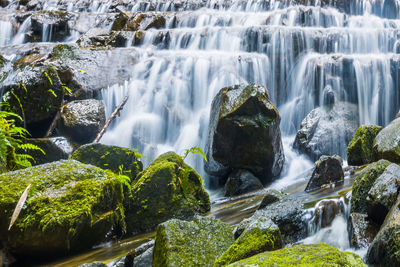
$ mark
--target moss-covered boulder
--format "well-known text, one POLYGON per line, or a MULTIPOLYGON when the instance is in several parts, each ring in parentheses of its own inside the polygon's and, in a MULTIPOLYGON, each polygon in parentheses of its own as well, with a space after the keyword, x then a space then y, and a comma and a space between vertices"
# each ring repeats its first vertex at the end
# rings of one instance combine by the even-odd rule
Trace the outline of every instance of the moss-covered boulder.
POLYGON ((250 224, 239 237, 234 244, 230 246, 228 250, 220 257, 215 261, 214 266, 225 266, 229 264, 252 256, 265 251, 270 251, 282 248, 283 244, 279 228, 269 219, 261 217, 250 224))
POLYGON ((368 193, 367 202, 367 211, 370 219, 371 219, 380 225, 382 224, 388 212, 396 201, 398 193, 400 187, 398 181, 400 181, 400 166, 396 164, 392 163, 385 170, 375 181, 368 193))
POLYGON ((373 162, 373 146, 375 138, 382 129, 382 127, 378 126, 367 125, 363 125, 358 128, 354 136, 348 145, 347 150, 348 164, 358 166, 366 164, 373 162))
POLYGON ((261 180, 267 181, 279 175, 283 167, 284 159, 280 128, 280 116, 278 111, 269 98, 268 91, 265 87, 255 84, 246 85, 238 85, 221 89, 214 99, 212 105, 210 118, 209 133, 206 150, 208 161, 204 169, 211 175, 222 176, 227 175, 226 171, 230 169, 245 169, 250 171, 261 180))
POLYGON ((4 243, 11 252, 19 256, 27 256, 60 255, 87 249, 100 242, 104 241, 107 233, 111 231, 124 228, 123 187, 121 180, 114 174, 93 166, 74 161, 61 160, 57 162, 50 163, 0 175, 0 242, 4 243), (18 218, 10 231, 7 230, 10 223, 11 216, 22 193, 30 185, 28 197, 18 218))
POLYGON ((78 100, 70 102, 63 107, 61 114, 61 120, 60 131, 62 135, 69 137, 74 141, 81 144, 85 143, 92 142, 105 125, 105 110, 104 105, 101 100, 90 99, 85 100, 78 100))
POLYGON ((352 266, 357 267, 367 266, 359 256, 353 253, 340 251, 339 249, 324 243, 317 243, 319 244, 305 245, 299 245, 274 251, 261 253, 247 259, 230 264, 231 267, 252 266, 329 266, 344 266, 348 267, 352 266))
POLYGON ((234 237, 229 225, 217 220, 210 218, 202 218, 189 222, 174 219, 161 224, 157 228, 153 258, 153 266, 172 266, 176 267, 197 266, 213 266, 214 261, 225 251, 229 248, 234 241, 234 237))
POLYGON ((386 167, 390 165, 390 162, 386 160, 380 160, 370 164, 361 171, 356 177, 352 188, 351 207, 351 212, 355 212, 364 213, 367 211, 367 205, 366 201, 369 191, 372 187, 377 178, 385 171, 386 167))
POLYGON ((90 164, 101 168, 110 170, 115 173, 127 175, 131 178, 131 182, 135 179, 138 173, 143 170, 143 165, 141 161, 135 156, 135 151, 131 149, 117 146, 113 146, 96 143, 87 144, 80 147, 76 150, 72 154, 70 159, 74 159, 83 163, 90 164))
POLYGON ((400 163, 400 118, 398 118, 393 121, 386 127, 379 132, 375 139, 374 144, 374 159, 385 159, 395 163, 400 163))
POLYGON ((139 174, 132 186, 132 196, 130 200, 129 207, 126 213, 128 232, 137 232, 154 230, 157 225, 172 218, 185 219, 192 217, 196 214, 201 214, 210 210, 210 205, 209 196, 202 184, 202 180, 199 174, 192 168, 184 163, 183 159, 173 152, 169 152, 160 156, 139 174))
POLYGON ((400 266, 400 199, 398 198, 396 203, 392 207, 387 216, 378 233, 369 247, 366 258, 368 263, 372 264, 376 264, 380 266, 400 266))

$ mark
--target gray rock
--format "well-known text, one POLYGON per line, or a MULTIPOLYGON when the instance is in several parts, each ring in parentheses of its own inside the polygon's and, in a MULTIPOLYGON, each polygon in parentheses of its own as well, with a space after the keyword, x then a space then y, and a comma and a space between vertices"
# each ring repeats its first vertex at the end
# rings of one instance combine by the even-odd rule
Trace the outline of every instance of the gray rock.
POLYGON ((66 138, 62 137, 52 137, 50 138, 45 138, 27 139, 27 142, 35 145, 41 148, 45 153, 44 155, 41 151, 33 150, 28 150, 24 152, 34 157, 35 161, 32 165, 38 165, 51 162, 56 161, 63 159, 67 159, 71 154, 73 150, 72 146, 66 138))
POLYGON ((280 129, 279 127, 280 121, 279 113, 269 98, 267 89, 259 85, 251 84, 247 86, 238 85, 221 89, 213 101, 210 118, 209 132, 209 136, 206 149, 206 153, 209 160, 204 169, 211 175, 222 176, 227 174, 228 169, 247 169, 264 181, 268 181, 280 174, 284 160, 280 129))
POLYGON ((78 266, 79 267, 107 267, 107 265, 101 262, 93 262, 91 263, 85 263, 78 266))
POLYGON ((265 192, 264 197, 258 209, 262 209, 271 204, 282 200, 285 195, 282 193, 278 191, 273 189, 270 189, 265 192))
POLYGON ((330 226, 335 217, 340 214, 344 214, 345 211, 344 208, 343 202, 336 199, 327 199, 319 201, 315 207, 314 213, 314 224, 319 226, 323 228, 326 227, 330 226))
POLYGON ((88 143, 94 140, 97 135, 101 130, 104 126, 105 122, 105 114, 104 105, 102 101, 91 99, 86 100, 79 100, 73 101, 65 105, 62 110, 61 117, 61 125, 60 129, 62 135, 69 137, 74 141, 78 143, 88 143))
POLYGON ((336 156, 321 156, 319 160, 315 164, 314 170, 308 183, 305 189, 306 192, 309 192, 317 190, 325 186, 343 184, 344 180, 344 173, 342 167, 342 160, 339 156, 335 155, 336 156))
POLYGON ((385 159, 395 163, 400 163, 400 118, 398 118, 393 121, 387 126, 379 132, 375 139, 374 144, 374 159, 385 159))
POLYGON ((145 267, 152 266, 153 257, 154 245, 146 250, 141 254, 135 257, 134 260, 133 266, 136 267, 145 267))
POLYGON ((359 118, 357 105, 341 102, 336 102, 332 108, 317 108, 311 111, 302 122, 296 136, 293 146, 300 151, 308 155, 311 159, 316 160, 323 155, 330 155, 337 154, 341 156, 346 156, 346 147, 352 138, 358 127, 359 118))
POLYGON ((258 178, 253 175, 252 173, 246 170, 237 170, 235 171, 229 175, 228 179, 225 185, 225 196, 235 196, 247 193, 253 191, 258 190, 264 188, 258 178))
POLYGON ((367 200, 367 206, 368 216, 374 221, 380 225, 384 220, 388 212, 396 201, 399 189, 399 185, 397 181, 400 181, 400 166, 393 163, 386 167, 385 171, 377 178, 368 193, 367 200))
POLYGON ((379 230, 379 226, 376 225, 368 220, 368 216, 366 214, 356 213, 351 213, 349 219, 349 232, 350 244, 357 249, 362 249, 367 248, 371 243, 379 230))

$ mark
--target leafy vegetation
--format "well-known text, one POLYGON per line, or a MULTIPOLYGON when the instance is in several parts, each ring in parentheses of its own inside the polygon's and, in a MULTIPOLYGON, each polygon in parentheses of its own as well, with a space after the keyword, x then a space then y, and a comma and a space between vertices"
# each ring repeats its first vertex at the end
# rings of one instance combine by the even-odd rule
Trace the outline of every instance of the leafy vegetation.
POLYGON ((183 160, 190 154, 196 154, 202 156, 205 161, 207 162, 207 158, 205 154, 201 148, 199 147, 194 146, 188 149, 185 149, 183 153, 183 156, 181 156, 183 160))

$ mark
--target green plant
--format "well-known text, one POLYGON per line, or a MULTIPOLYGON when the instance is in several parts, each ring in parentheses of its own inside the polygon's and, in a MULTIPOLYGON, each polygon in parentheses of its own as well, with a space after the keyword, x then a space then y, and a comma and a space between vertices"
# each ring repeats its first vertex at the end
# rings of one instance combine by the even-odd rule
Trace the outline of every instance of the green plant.
MULTIPOLYGON (((42 149, 35 145, 24 142, 29 133, 25 128, 16 126, 15 122, 18 120, 23 121, 23 119, 18 115, 12 112, 9 112, 4 110, 0 110, 0 156, 1 172, 10 171, 28 167, 32 166, 30 165, 32 160, 34 163, 34 158, 27 154, 23 153, 19 153, 19 151, 33 150, 37 150, 45 154, 45 153, 42 149)), ((7 101, 0 104, 0 107, 8 105, 7 101)))
MULTIPOLYGON (((63 95, 67 95, 72 96, 72 90, 69 88, 63 83, 61 81, 59 77, 57 68, 53 66, 51 66, 48 71, 50 72, 50 71, 54 72, 55 77, 58 79, 62 89, 63 95)), ((47 71, 43 71, 44 76, 45 75, 49 82, 51 86, 54 86, 53 80, 52 79, 47 71)), ((48 88, 48 92, 54 96, 56 98, 57 98, 57 94, 55 92, 51 87, 49 90, 48 88)))
POLYGON ((188 148, 190 149, 185 149, 183 153, 183 156, 181 156, 183 160, 190 154, 196 154, 202 156, 205 161, 207 162, 207 158, 205 154, 201 148, 199 147, 193 146, 195 147, 188 148))

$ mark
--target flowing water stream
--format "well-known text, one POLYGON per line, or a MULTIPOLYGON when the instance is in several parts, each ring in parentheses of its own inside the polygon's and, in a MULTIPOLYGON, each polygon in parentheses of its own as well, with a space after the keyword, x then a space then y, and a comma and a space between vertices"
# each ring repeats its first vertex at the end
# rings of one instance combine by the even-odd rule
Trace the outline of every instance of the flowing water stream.
MULTIPOLYGON (((371 124, 386 125, 393 119, 400 106, 399 78, 400 60, 400 1, 357 0, 351 1, 306 1, 242 0, 178 1, 151 0, 135 2, 124 6, 126 12, 153 11, 167 18, 166 28, 145 30, 143 41, 137 47, 139 57, 133 67, 131 79, 103 89, 101 95, 109 115, 128 93, 129 100, 119 118, 114 121, 102 140, 103 143, 137 148, 145 156, 144 160, 146 164, 162 153, 170 150, 180 152, 193 146, 205 147, 207 138, 211 104, 213 98, 221 88, 240 83, 258 83, 266 87, 282 118, 281 127, 286 160, 282 175, 270 187, 278 189, 286 189, 295 186, 299 192, 309 176, 305 173, 314 165, 306 157, 298 154, 292 147, 294 136, 305 116, 313 109, 321 106, 325 88, 331 88, 340 101, 357 104, 360 124, 371 124)), ((349 206, 342 200, 337 200, 342 202, 343 212, 333 220, 331 227, 323 228, 310 222, 310 237, 303 242, 324 241, 349 250, 346 223, 349 206)), ((87 6, 65 1, 47 1, 42 9, 99 14, 108 12, 112 1, 93 1, 87 6)), ((13 27, 11 20, 0 20, 0 46, 26 43, 25 33, 30 28, 31 20, 28 16, 17 29, 13 27)), ((215 205, 213 214, 226 213, 221 217, 233 224, 242 216, 248 216, 257 207, 252 196, 243 201, 232 201, 237 209, 230 209, 223 205, 215 205)), ((207 180, 200 157, 189 157, 187 161, 207 180)), ((52 25, 44 25, 42 42, 52 42, 52 25)), ((66 41, 76 40, 80 33, 76 31, 65 37, 66 41)), ((212 192, 213 203, 218 203, 219 192, 212 192)), ((310 220, 316 214, 313 210, 305 220, 310 220)), ((128 41, 126 46, 133 46, 133 42, 128 41)), ((341 150, 341 156, 345 157, 345 150, 341 150)))

